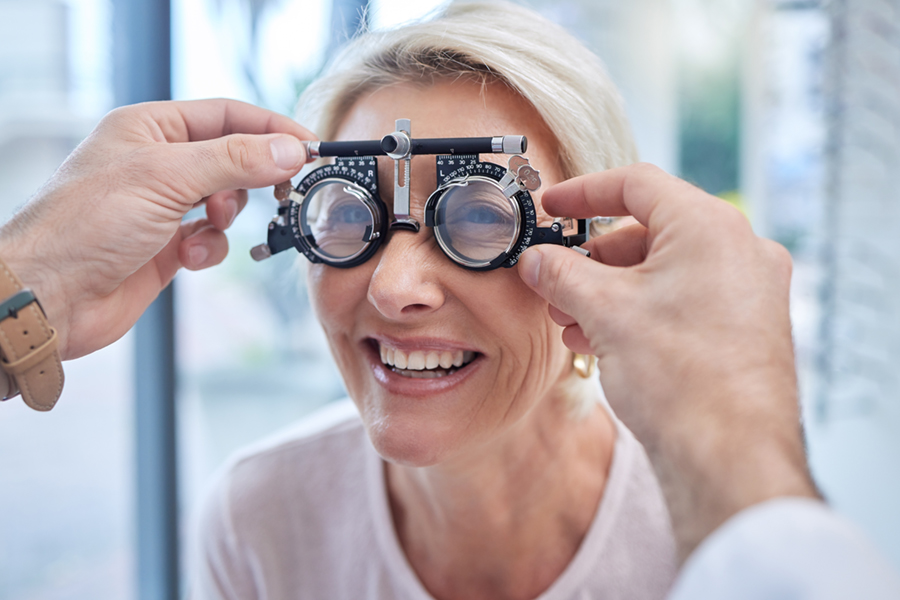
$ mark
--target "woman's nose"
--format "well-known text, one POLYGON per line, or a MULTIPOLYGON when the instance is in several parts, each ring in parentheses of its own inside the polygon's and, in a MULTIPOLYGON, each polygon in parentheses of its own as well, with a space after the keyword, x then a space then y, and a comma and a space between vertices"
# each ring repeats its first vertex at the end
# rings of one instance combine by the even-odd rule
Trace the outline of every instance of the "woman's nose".
POLYGON ((424 237, 432 235, 430 231, 424 228, 419 232, 397 231, 390 234, 389 239, 375 259, 379 261, 370 280, 367 297, 380 313, 389 319, 399 321, 426 315, 441 307, 445 301, 445 293, 440 281, 439 274, 445 260, 435 245, 424 237))

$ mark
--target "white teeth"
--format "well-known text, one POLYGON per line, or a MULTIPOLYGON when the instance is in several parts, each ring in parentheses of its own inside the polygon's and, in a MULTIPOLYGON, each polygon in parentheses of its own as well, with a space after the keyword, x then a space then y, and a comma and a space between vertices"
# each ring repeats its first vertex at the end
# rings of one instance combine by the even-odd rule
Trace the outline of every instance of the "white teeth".
POLYGON ((440 368, 446 370, 466 364, 475 359, 475 352, 461 350, 451 351, 447 350, 441 351, 423 351, 419 350, 408 352, 379 344, 379 354, 383 364, 393 367, 397 370, 403 370, 405 375, 413 377, 430 377, 441 376, 446 373, 437 374, 434 370, 440 368))
POLYGON ((417 370, 419 371, 425 369, 425 356, 424 352, 420 351, 412 351, 409 355, 407 366, 408 369, 413 370, 417 370))

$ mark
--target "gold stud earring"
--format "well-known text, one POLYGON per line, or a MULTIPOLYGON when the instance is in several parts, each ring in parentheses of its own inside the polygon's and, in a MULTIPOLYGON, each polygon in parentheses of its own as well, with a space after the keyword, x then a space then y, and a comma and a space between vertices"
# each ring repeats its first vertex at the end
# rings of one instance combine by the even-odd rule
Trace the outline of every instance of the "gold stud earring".
POLYGON ((586 379, 592 377, 596 371, 597 361, 596 356, 590 355, 586 355, 575 353, 573 357, 573 368, 579 376, 586 379))

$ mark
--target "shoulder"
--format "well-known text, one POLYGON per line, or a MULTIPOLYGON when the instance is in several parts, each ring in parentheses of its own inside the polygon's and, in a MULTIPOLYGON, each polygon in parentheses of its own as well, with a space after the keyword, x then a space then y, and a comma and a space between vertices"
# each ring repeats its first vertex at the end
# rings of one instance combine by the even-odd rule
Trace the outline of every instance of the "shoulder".
POLYGON ((367 469, 375 456, 355 407, 347 400, 329 406, 294 425, 235 454, 220 471, 206 497, 200 520, 213 538, 229 538, 245 546, 272 546, 296 551, 296 539, 320 539, 329 525, 351 519, 364 523, 367 514, 368 490, 367 469))
POLYGON ((293 425, 241 450, 229 459, 220 474, 220 480, 227 485, 232 501, 262 493, 267 497, 277 496, 279 490, 306 496, 325 491, 318 488, 331 486, 345 477, 362 473, 365 453, 368 449, 366 436, 358 411, 349 399, 331 404, 293 425))
POLYGON ((347 549, 333 533, 337 529, 347 530, 353 539, 364 539, 371 528, 368 506, 368 471, 377 457, 369 443, 358 413, 350 401, 342 401, 329 406, 294 425, 235 454, 219 472, 200 513, 193 580, 200 597, 260 597, 328 597, 321 591, 333 587, 334 564, 347 549), (227 590, 218 596, 209 590, 227 590))

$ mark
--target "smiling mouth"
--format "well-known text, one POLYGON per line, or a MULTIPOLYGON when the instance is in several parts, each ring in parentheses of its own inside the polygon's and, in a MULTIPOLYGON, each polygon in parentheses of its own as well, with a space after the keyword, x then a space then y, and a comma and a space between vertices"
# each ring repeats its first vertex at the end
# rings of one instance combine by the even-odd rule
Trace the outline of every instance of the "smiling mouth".
POLYGON ((478 353, 465 350, 422 350, 406 351, 386 346, 377 342, 381 362, 393 372, 404 377, 427 379, 444 377, 452 374, 467 366, 477 357, 478 353))

